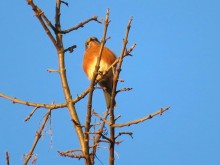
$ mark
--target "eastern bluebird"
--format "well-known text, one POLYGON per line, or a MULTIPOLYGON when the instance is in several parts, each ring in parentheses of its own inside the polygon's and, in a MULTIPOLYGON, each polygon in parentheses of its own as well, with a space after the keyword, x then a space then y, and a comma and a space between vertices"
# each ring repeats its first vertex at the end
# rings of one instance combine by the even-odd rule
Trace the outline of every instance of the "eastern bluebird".
MULTIPOLYGON (((95 37, 90 37, 86 40, 85 45, 85 50, 83 62, 83 68, 89 80, 91 80, 93 76, 93 72, 94 72, 97 60, 97 58, 99 55, 101 44, 97 38, 95 37)), ((111 107, 110 106, 110 101, 112 92, 113 78, 113 69, 112 69, 99 81, 99 85, 103 88, 107 108, 111 107)), ((103 72, 107 70, 114 62, 116 60, 116 56, 115 55, 109 48, 105 47, 104 46, 101 58, 99 72, 103 72)), ((114 101, 114 106, 115 104, 115 99, 114 101)))

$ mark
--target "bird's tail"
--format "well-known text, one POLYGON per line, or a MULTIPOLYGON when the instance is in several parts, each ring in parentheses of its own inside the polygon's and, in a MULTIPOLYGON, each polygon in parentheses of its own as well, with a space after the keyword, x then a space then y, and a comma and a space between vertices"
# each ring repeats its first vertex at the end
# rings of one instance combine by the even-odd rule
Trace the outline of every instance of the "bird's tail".
MULTIPOLYGON (((105 99, 106 101, 106 105, 108 109, 110 108, 111 100, 111 94, 109 92, 105 91, 104 92, 105 99)), ((113 104, 115 107, 116 103, 115 98, 113 101, 113 104)))

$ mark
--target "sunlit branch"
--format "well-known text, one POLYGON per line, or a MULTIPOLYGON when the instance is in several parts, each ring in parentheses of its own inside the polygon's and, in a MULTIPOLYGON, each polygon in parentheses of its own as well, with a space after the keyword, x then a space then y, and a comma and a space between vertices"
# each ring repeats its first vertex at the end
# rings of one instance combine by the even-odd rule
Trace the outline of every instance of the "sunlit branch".
POLYGON ((24 165, 28 165, 27 164, 31 157, 38 142, 42 135, 42 133, 49 117, 51 114, 51 109, 49 109, 46 115, 45 115, 43 123, 40 129, 36 133, 34 142, 31 148, 24 161, 24 165))
POLYGON ((8 100, 12 101, 12 103, 16 103, 25 105, 35 107, 41 108, 52 109, 64 108, 68 105, 66 103, 58 104, 47 104, 37 103, 26 101, 21 100, 16 98, 13 98, 9 96, 5 95, 1 93, 0 92, 0 97, 4 98, 8 100))
POLYGON ((129 126, 143 122, 154 117, 154 116, 161 115, 166 111, 170 109, 170 107, 167 107, 163 109, 162 108, 158 111, 149 115, 148 115, 145 117, 138 119, 136 119, 136 120, 125 123, 119 124, 115 124, 111 126, 116 127, 122 127, 129 126))
POLYGON ((26 122, 27 121, 31 118, 34 113, 38 108, 39 107, 35 107, 31 112, 25 119, 24 121, 26 122))
MULTIPOLYGON (((102 54, 106 40, 106 36, 107 30, 109 23, 109 9, 107 9, 105 22, 104 27, 104 31, 103 36, 101 42, 101 44, 98 57, 97 58, 95 69, 93 73, 93 75, 90 86, 88 99, 87 110, 86 118, 85 131, 85 142, 88 147, 89 145, 89 134, 88 134, 90 130, 91 118, 92 101, 94 88, 96 79, 97 79, 98 73, 98 71, 100 67, 100 63, 102 54)), ((89 147, 88 149, 88 154, 89 152, 89 147)))
POLYGON ((95 21, 99 23, 101 23, 98 19, 98 17, 96 16, 93 17, 88 19, 82 22, 81 22, 77 25, 73 27, 66 30, 62 30, 61 33, 64 34, 65 34, 78 29, 84 27, 84 25, 90 22, 91 21, 95 21))
POLYGON ((29 5, 30 5, 35 13, 35 15, 38 19, 43 27, 46 33, 51 40, 55 47, 57 46, 57 43, 55 39, 45 23, 43 19, 44 18, 46 18, 46 17, 43 12, 39 7, 38 9, 38 6, 34 4, 33 0, 26 0, 28 4, 29 5), (42 17, 43 15, 43 18, 42 17))

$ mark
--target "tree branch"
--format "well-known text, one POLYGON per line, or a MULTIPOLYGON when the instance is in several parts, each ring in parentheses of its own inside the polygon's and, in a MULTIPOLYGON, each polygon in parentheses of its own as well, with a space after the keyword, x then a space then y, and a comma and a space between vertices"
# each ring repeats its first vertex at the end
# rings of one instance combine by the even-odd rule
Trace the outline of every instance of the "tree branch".
POLYGON ((35 13, 35 15, 38 19, 43 27, 46 33, 51 40, 55 47, 57 46, 57 43, 55 39, 51 33, 47 26, 42 18, 42 15, 45 19, 46 17, 43 12, 42 12, 40 8, 38 8, 38 6, 34 4, 33 0, 26 0, 28 4, 29 5, 30 5, 35 13))
POLYGON ((64 34, 68 33, 74 30, 76 30, 80 28, 84 27, 84 25, 92 21, 97 21, 95 22, 102 23, 97 19, 98 17, 97 16, 93 16, 93 17, 86 20, 82 22, 81 22, 77 25, 73 27, 66 30, 62 30, 61 33, 64 34))
POLYGON ((169 105, 168 107, 167 107, 163 109, 162 108, 158 111, 149 115, 146 116, 146 117, 134 120, 135 121, 126 122, 128 123, 117 124, 111 125, 114 127, 122 127, 129 126, 143 122, 154 117, 154 116, 161 115, 166 111, 170 109, 169 105))
POLYGON ((69 51, 71 54, 77 46, 76 45, 72 45, 74 46, 69 47, 63 51, 65 52, 69 51))
POLYGON ((131 132, 119 132, 117 136, 114 138, 116 139, 122 135, 130 135, 133 140, 133 135, 132 137, 133 133, 131 132))
POLYGON ((65 1, 61 0, 61 3, 65 4, 68 8, 69 7, 68 3, 65 1))
POLYGON ((91 164, 90 161, 88 150, 88 146, 85 145, 84 136, 80 121, 74 104, 72 101, 72 97, 69 86, 66 73, 65 60, 65 53, 63 45, 62 35, 59 31, 61 31, 60 18, 60 10, 61 0, 56 0, 56 5, 55 22, 55 26, 58 31, 58 32, 57 34, 56 32, 57 47, 56 46, 58 56, 59 66, 59 70, 62 87, 65 98, 72 122, 79 140, 82 151, 83 156, 85 157, 84 162, 85 160, 85 164, 89 165, 91 164))
MULTIPOLYGON (((109 9, 107 9, 105 22, 104 27, 104 31, 103 36, 101 42, 101 44, 98 57, 97 58, 95 69, 93 73, 93 76, 90 84, 90 88, 89 92, 87 108, 86 120, 85 129, 85 142, 88 147, 89 145, 89 134, 88 134, 90 130, 91 118, 92 101, 94 88, 96 79, 97 79, 98 73, 98 71, 100 67, 100 63, 103 50, 106 40, 106 35, 109 22, 109 9)), ((88 154, 89 152, 89 147, 88 149, 88 154)))
POLYGON ((34 142, 31 149, 30 150, 28 154, 27 154, 23 164, 26 165, 27 165, 27 164, 31 157, 38 142, 42 135, 42 133, 49 117, 51 114, 51 110, 53 109, 49 109, 47 113, 44 118, 44 121, 39 131, 36 132, 36 134, 34 142))
POLYGON ((121 89, 116 91, 116 94, 120 92, 129 91, 133 89, 134 88, 123 88, 121 89))
POLYGON ((12 101, 12 103, 16 103, 25 105, 35 107, 49 109, 54 109, 63 108, 67 107, 67 104, 66 103, 58 104, 49 104, 37 103, 31 102, 20 100, 16 98, 13 98, 9 96, 5 95, 1 93, 0 92, 0 97, 4 98, 8 100, 12 101))
MULTIPOLYGON (((93 145, 91 155, 91 161, 93 165, 95 162, 94 160, 96 153, 99 142, 102 136, 100 135, 102 134, 97 134, 93 142, 93 145)), ((105 122, 103 121, 101 126, 98 131, 99 132, 103 133, 103 131, 105 127, 105 122)), ((107 109, 107 111, 105 113, 104 119, 106 120, 109 114, 107 109)))
POLYGON ((119 58, 119 61, 116 69, 116 73, 114 74, 113 85, 111 97, 110 106, 110 111, 109 109, 110 115, 110 137, 111 143, 109 145, 110 154, 109 155, 109 163, 110 165, 114 165, 114 156, 115 138, 115 127, 111 126, 115 124, 114 106, 114 102, 113 100, 115 99, 117 86, 118 81, 120 72, 121 70, 123 59, 126 55, 127 53, 126 48, 128 40, 128 36, 130 28, 131 22, 132 22, 132 18, 131 18, 128 23, 126 31, 125 38, 123 40, 123 44, 121 54, 119 58))
POLYGON ((110 125, 110 122, 106 119, 108 118, 104 118, 102 117, 97 113, 93 110, 92 109, 92 114, 93 114, 101 120, 107 124, 110 125))
POLYGON ((35 107, 31 112, 29 115, 29 116, 26 117, 24 121, 26 122, 27 121, 31 118, 34 113, 38 108, 39 107, 35 107))
POLYGON ((61 156, 73 158, 79 158, 77 159, 86 158, 81 154, 73 154, 66 152, 57 151, 59 154, 61 156))

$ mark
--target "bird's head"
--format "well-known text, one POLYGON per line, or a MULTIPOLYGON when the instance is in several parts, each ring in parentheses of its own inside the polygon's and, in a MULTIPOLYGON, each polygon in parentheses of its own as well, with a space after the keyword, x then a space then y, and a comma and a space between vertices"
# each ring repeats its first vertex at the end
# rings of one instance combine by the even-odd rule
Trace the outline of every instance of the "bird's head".
POLYGON ((100 42, 96 37, 92 36, 88 38, 85 42, 85 48, 87 49, 90 43, 91 42, 95 42, 100 44, 100 42))

